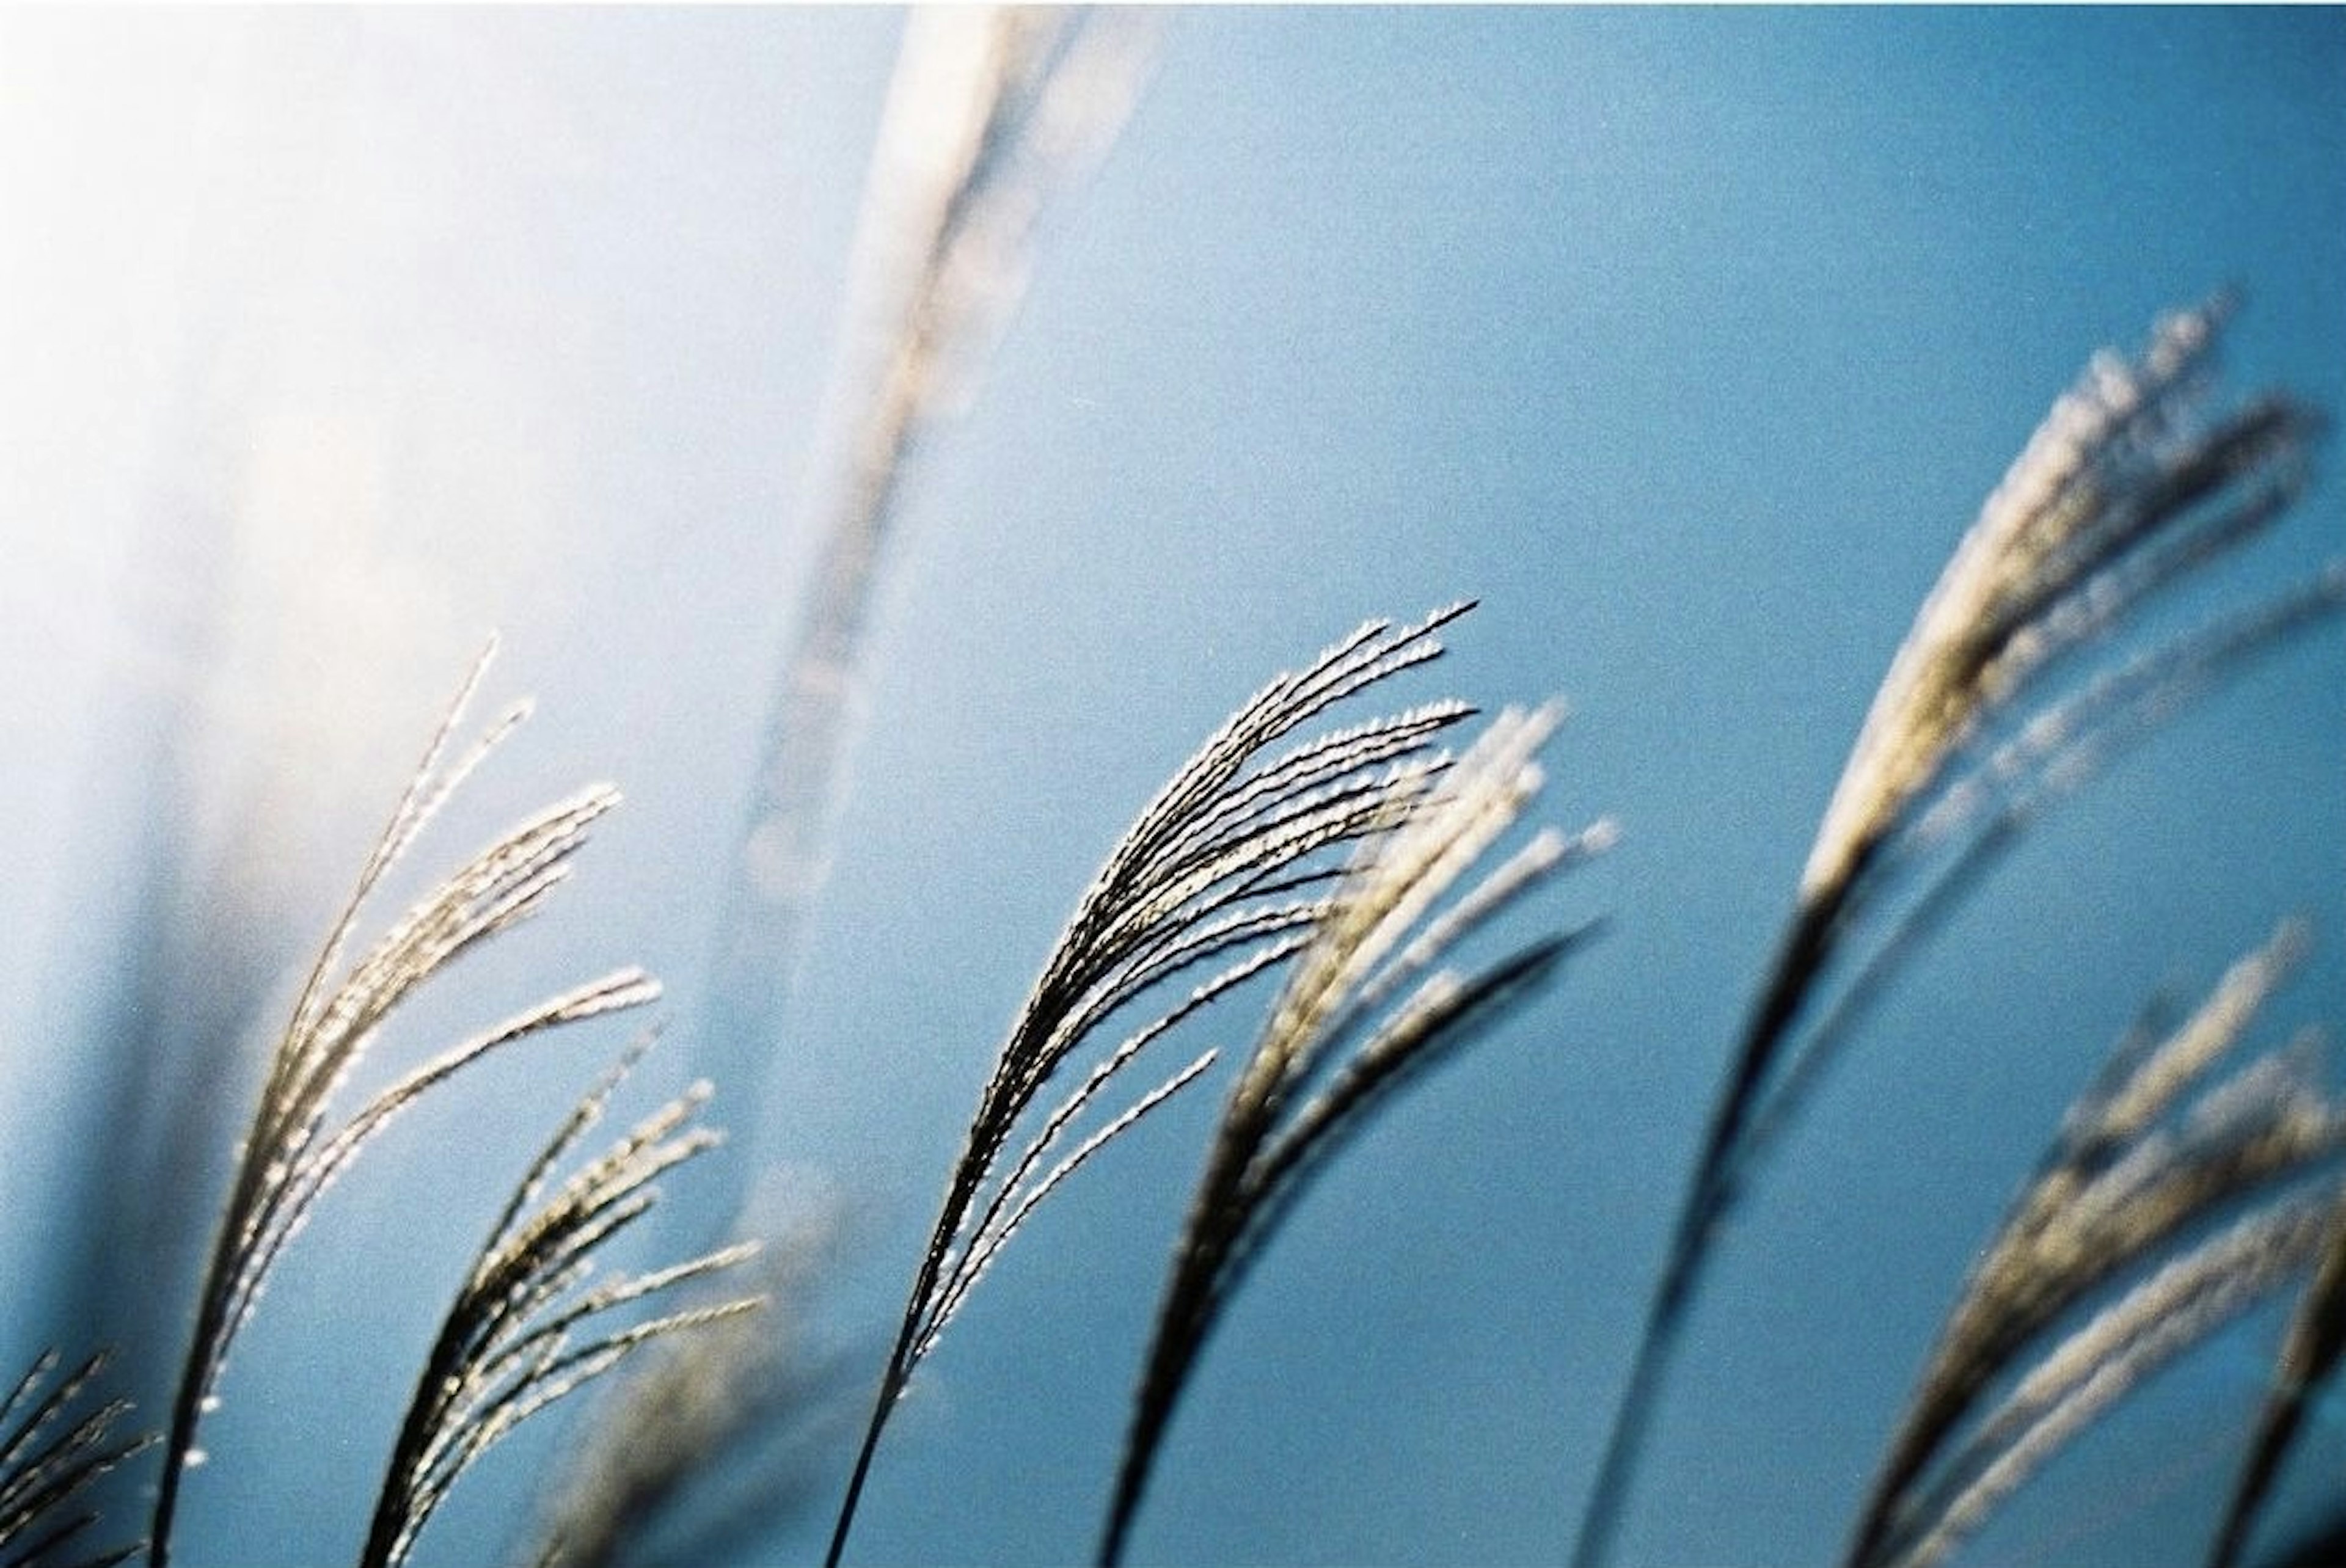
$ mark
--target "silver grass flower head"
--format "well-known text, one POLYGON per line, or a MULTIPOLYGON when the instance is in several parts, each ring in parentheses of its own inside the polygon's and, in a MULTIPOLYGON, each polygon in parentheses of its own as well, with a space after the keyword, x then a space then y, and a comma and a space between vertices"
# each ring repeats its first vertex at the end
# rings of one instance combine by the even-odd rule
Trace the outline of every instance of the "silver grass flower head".
POLYGON ((1870 850, 1934 787, 1949 757, 2053 655, 2104 628, 2141 587, 2109 581, 2105 574, 2172 527, 2208 487, 2244 479, 2293 486, 2311 416, 2279 402, 2259 405, 2271 420, 2236 453, 2225 444, 2244 433, 2199 408, 2204 368, 2230 306, 2221 300, 2161 319, 2147 349, 2133 361, 2106 351, 2096 355, 2076 384, 2058 401, 1991 495, 1926 599, 1876 696, 1826 813, 1800 882, 1803 901, 1820 902, 1845 889, 1870 850), (2204 465, 2209 473, 2173 489, 2204 465))

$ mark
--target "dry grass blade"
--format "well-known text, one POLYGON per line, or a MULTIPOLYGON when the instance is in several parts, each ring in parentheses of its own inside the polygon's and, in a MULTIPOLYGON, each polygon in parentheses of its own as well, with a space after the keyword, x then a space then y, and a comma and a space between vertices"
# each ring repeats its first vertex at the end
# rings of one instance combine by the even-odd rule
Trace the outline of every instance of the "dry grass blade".
POLYGON ((648 1340, 740 1316, 762 1304, 758 1298, 740 1298, 610 1325, 611 1314, 748 1258, 755 1247, 735 1245, 652 1272, 586 1286, 598 1252, 655 1206, 658 1176, 715 1145, 717 1135, 691 1122, 709 1091, 700 1084, 656 1112, 534 1209, 555 1167, 601 1118, 610 1096, 644 1048, 638 1044, 576 1109, 518 1186, 444 1320, 396 1441, 362 1562, 365 1568, 388 1568, 405 1562, 416 1539, 455 1481, 494 1445, 527 1418, 608 1370, 648 1340))
POLYGON ((836 1216, 824 1207, 807 1213, 798 1194, 787 1200, 794 1217, 776 1211, 782 1200, 770 1192, 735 1219, 733 1234, 760 1237, 759 1255, 723 1276, 726 1293, 758 1295, 765 1309, 723 1318, 646 1346, 603 1398, 604 1408, 568 1451, 531 1550, 514 1560, 541 1568, 643 1568, 723 1560, 726 1542, 821 1502, 831 1453, 850 1437, 856 1414, 837 1356, 815 1345, 807 1330, 814 1298, 834 1262, 836 1216))
POLYGON ((55 1376, 61 1361, 53 1349, 37 1357, 0 1405, 0 1568, 62 1568, 69 1563, 87 1568, 127 1562, 140 1551, 137 1545, 68 1558, 65 1553, 84 1552, 83 1537, 99 1515, 84 1502, 84 1493, 105 1474, 156 1441, 151 1434, 120 1438, 114 1430, 131 1407, 119 1398, 90 1404, 84 1397, 102 1373, 107 1358, 97 1354, 61 1377, 55 1376))
POLYGON ((1571 840, 1550 830, 1538 835, 1446 908, 1441 902, 1511 826, 1541 782, 1534 755, 1557 718, 1549 710, 1503 712, 1428 796, 1397 801, 1382 833, 1364 846, 1317 923, 1228 1103, 1178 1247, 1141 1381, 1100 1551, 1104 1563, 1118 1560, 1178 1399, 1222 1307, 1310 1175, 1405 1079, 1458 1044, 1552 970, 1573 939, 1542 940, 1470 976, 1434 968, 1456 942, 1563 865, 1604 848, 1612 831, 1603 823, 1571 840))
POLYGON ((917 8, 910 15, 875 149, 849 275, 854 296, 830 397, 834 434, 810 504, 824 533, 799 626, 769 712, 738 875, 722 923, 712 1014, 719 1031, 754 1069, 774 1039, 803 921, 825 874, 831 798, 847 745, 869 612, 915 451, 975 382, 976 372, 1022 295, 1034 230, 1051 200, 1108 148, 1128 114, 1153 51, 1156 23, 1140 11, 1096 13, 1076 7, 917 8))
POLYGON ((1301 951, 1330 903, 1326 887, 1341 874, 1344 847, 1391 826, 1430 789, 1445 765, 1433 744, 1470 709, 1442 702, 1327 732, 1274 751, 1292 732, 1337 704, 1440 654, 1439 630, 1470 607, 1459 604, 1411 626, 1369 622, 1302 670, 1278 677, 1246 704, 1187 762, 1128 830, 1086 891, 1004 1043, 974 1114, 907 1303, 832 1541, 831 1561, 838 1561, 880 1433, 913 1373, 1035 1203, 1113 1135, 1204 1068, 1193 1061, 1062 1159, 1056 1153, 1103 1091, 1153 1043, 1218 997, 1301 951), (1134 1011, 1143 1018, 1051 1109, 1035 1109, 1044 1089, 1078 1051, 1134 1011), (1207 976, 1170 1006, 1161 1000, 1166 986, 1202 969, 1207 976))
POLYGON ((418 988, 464 953, 536 912, 564 880, 592 824, 618 802, 617 790, 598 785, 546 809, 508 832, 427 893, 357 960, 342 967, 365 902, 453 791, 525 714, 510 708, 470 750, 447 762, 451 738, 495 649, 476 664, 433 738, 303 986, 291 1022, 275 1047, 224 1207, 175 1400, 148 1549, 154 1568, 168 1562, 173 1520, 184 1471, 201 1457, 196 1440, 238 1335, 255 1308, 278 1256, 303 1225, 319 1197, 375 1133, 427 1090, 492 1051, 541 1032, 650 1001, 659 993, 656 981, 627 967, 550 999, 482 1033, 401 1078, 338 1125, 329 1125, 333 1099, 388 1019, 418 988))
POLYGON ((2162 1039, 2124 1041, 2101 1078, 2071 1109, 2060 1137, 1971 1273, 1930 1358, 1860 1521, 1848 1560, 1856 1568, 1933 1562, 2107 1403, 2310 1259, 2328 1203, 2270 1199, 2215 1238, 2188 1248, 2182 1241, 2220 1212, 2259 1200, 2346 1147, 2346 1115, 2313 1084, 2307 1050, 2266 1054, 2184 1108, 2184 1098, 2236 1044, 2306 943, 2302 925, 2286 921, 2265 946, 2239 960, 2198 1010, 2162 1039), (2063 1318, 2164 1257, 2172 1260, 2047 1353, 2035 1349, 2063 1318), (2035 1355, 2035 1364, 1990 1414, 1979 1413, 1989 1390, 2035 1355))
POLYGON ((2241 1473, 2211 1553, 2211 1568, 2230 1568, 2243 1552, 2258 1517, 2289 1453, 2300 1435, 2311 1401, 2334 1377, 2346 1345, 2346 1195, 2329 1209, 2320 1262, 2298 1305, 2276 1362, 2272 1386, 2259 1411, 2241 1473))
POLYGON ((1798 1110, 1855 1016, 1894 966, 2025 825, 2115 749, 2251 657, 2346 609, 2346 572, 2333 566, 2304 587, 2107 672, 2060 684, 2076 654, 2120 633, 2139 606, 2265 529, 2300 493, 2320 421, 2295 401, 2268 394, 2232 407, 2216 406, 2212 357, 2229 307, 2222 301, 2164 319, 2139 357, 2101 354, 2046 417, 1965 535, 1920 611, 1872 703, 1811 846, 1790 918, 1725 1080, 1669 1247, 1575 1551, 1576 1568, 1605 1561, 1662 1382, 1719 1226, 1737 1203, 1760 1155, 1798 1110), (1876 951, 1848 977, 1852 941, 1898 889, 1921 879, 1931 885, 1875 929, 1876 951))

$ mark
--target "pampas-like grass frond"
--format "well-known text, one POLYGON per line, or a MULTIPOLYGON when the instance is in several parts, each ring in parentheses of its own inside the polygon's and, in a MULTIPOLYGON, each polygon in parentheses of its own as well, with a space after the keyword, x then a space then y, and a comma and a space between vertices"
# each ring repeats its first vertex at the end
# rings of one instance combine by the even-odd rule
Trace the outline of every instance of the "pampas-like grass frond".
POLYGON ((1177 1248, 1140 1384, 1099 1553, 1104 1563, 1117 1562, 1174 1409, 1208 1335, 1250 1264, 1310 1176, 1403 1082, 1457 1044, 1548 973, 1576 939, 1538 941, 1470 977, 1447 969, 1427 973, 1457 941, 1560 867, 1603 849, 1613 830, 1602 821, 1574 839, 1545 830, 1445 909, 1436 907, 1511 826, 1542 781, 1534 756, 1558 718, 1553 709, 1504 711, 1426 794, 1395 797, 1379 835, 1362 847, 1294 966, 1226 1107, 1177 1248))
POLYGON ((436 732, 302 987, 290 1023, 276 1046, 237 1164, 200 1294, 165 1449, 148 1552, 154 1568, 167 1563, 178 1493, 187 1467, 201 1461, 198 1431, 214 1399, 234 1340, 255 1309, 275 1260, 306 1221, 319 1197, 375 1134, 427 1090, 488 1054, 529 1035, 654 1000, 659 986, 639 969, 625 967, 543 1002, 444 1053, 399 1079, 329 1132, 330 1104, 386 1020, 417 988, 457 957, 536 912, 564 879, 592 823, 618 802, 617 790, 598 785, 540 812, 503 836, 432 891, 337 977, 365 901, 457 786, 525 716, 525 706, 509 709, 471 750, 444 767, 452 736, 494 653, 494 643, 477 661, 436 732))
POLYGON ((2139 358, 2099 354, 2039 427, 1962 540, 1892 662, 1827 808, 1800 878, 1793 911, 1726 1078, 1672 1237, 1575 1549, 1576 1568, 1604 1562, 1669 1360, 1720 1225, 1738 1201, 1755 1161, 1797 1111, 1855 1018, 1919 937, 1931 930, 2035 814, 2189 697, 2294 633, 2346 610, 2346 568, 2332 565, 2302 587, 2061 690, 2055 682, 2075 653, 2115 634, 2144 602, 2263 530, 2300 494, 2320 421, 2311 411, 2279 394, 2214 408, 2212 355, 2229 306, 2222 300, 2162 320, 2139 358), (1900 884, 1920 880, 1923 889, 1876 930, 1873 951, 1827 1001, 1862 925, 1900 884))
POLYGON ((912 1290, 831 1541, 831 1562, 841 1554, 879 1436, 911 1376, 1034 1205, 1108 1140, 1204 1070, 1211 1054, 1192 1062, 1064 1156, 1054 1158, 1077 1120, 1146 1048, 1219 995, 1301 951, 1331 905, 1324 887, 1341 873, 1343 846, 1392 826, 1443 769, 1433 741, 1471 711, 1461 703, 1441 702, 1331 731, 1268 757, 1265 752, 1322 711, 1441 653, 1438 630, 1471 607, 1462 603, 1411 626, 1372 621, 1328 649, 1304 671, 1280 676, 1248 702, 1185 764, 1124 836, 1083 897, 1004 1043, 973 1118, 912 1290), (1078 1082, 1014 1154, 1012 1141, 1046 1085, 1085 1044, 1136 1007, 1148 1015, 1078 1082), (1210 975, 1170 1007, 1160 1003, 1165 985, 1204 968, 1210 975))
POLYGON ((61 1360, 53 1349, 37 1357, 0 1405, 0 1568, 106 1568, 130 1560, 142 1549, 137 1544, 68 1560, 64 1553, 84 1550, 83 1534, 98 1521, 98 1512, 83 1504, 83 1495, 98 1479, 158 1440, 151 1434, 117 1438, 115 1428, 131 1408, 128 1400, 109 1399, 90 1406, 83 1399, 103 1372, 107 1358, 99 1352, 61 1377, 55 1376, 61 1360))
POLYGON ((649 1042, 646 1036, 576 1107, 518 1185, 443 1323, 394 1446, 362 1562, 362 1568, 393 1568, 405 1562, 415 1541, 453 1485, 485 1451, 529 1417, 602 1375, 647 1341, 740 1316, 763 1304, 760 1297, 739 1298, 607 1327, 609 1315, 748 1258, 755 1244, 736 1244, 664 1268, 586 1288, 597 1253, 655 1207, 658 1177, 716 1145, 718 1135, 692 1122, 710 1091, 702 1082, 660 1108, 534 1209, 555 1167, 602 1117, 610 1096, 649 1042))
POLYGON ((2067 1441, 2167 1362, 2182 1354, 2305 1268, 2319 1247, 2331 1199, 2279 1202, 2243 1219, 2165 1267, 2047 1354, 2014 1388, 1950 1461, 1945 1476, 1915 1502, 1912 1522, 1898 1529, 1872 1561, 1918 1568, 1941 1561, 2067 1441))
POLYGON ((1960 544, 1892 663, 1838 784, 1800 881, 1802 905, 1832 906, 1857 895, 1868 863, 1941 782, 1985 719, 2020 698, 2060 655, 2112 626, 2146 597, 2270 522, 2301 488, 2304 451, 2319 423, 2310 410, 2271 395, 2215 416, 2202 408, 2208 358, 2229 307, 2220 301, 2159 321, 2149 349, 2133 363, 2103 353, 2047 416, 1960 544))
POLYGON ((2346 1145, 2346 1115, 2313 1084, 2306 1050, 2265 1054, 2178 1113, 2183 1098, 2236 1044, 2306 943, 2303 927, 2293 921, 2234 966, 2198 1010, 2162 1040, 2140 1034, 2122 1043, 2101 1079, 2071 1109, 2061 1135, 1969 1277, 1931 1355, 1865 1508, 1847 1561, 1855 1568, 1936 1562, 2067 1439, 2147 1374, 2311 1261, 2334 1200, 2274 1199, 2196 1247, 2178 1245, 2212 1217, 2300 1176, 2346 1145), (1989 1413, 1978 1413, 1988 1389, 2016 1368, 2062 1318, 2164 1256, 2172 1259, 2039 1359, 1989 1413))

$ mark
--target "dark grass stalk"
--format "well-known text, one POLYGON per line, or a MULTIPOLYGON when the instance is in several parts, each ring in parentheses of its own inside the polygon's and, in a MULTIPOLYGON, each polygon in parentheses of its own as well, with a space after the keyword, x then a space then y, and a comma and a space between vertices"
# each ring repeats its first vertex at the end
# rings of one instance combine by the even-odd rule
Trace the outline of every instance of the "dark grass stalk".
POLYGON ((2331 1568, 2346 1560, 2346 1506, 2334 1506, 2271 1554, 2257 1560, 2265 1568, 2331 1568))
POLYGON ((1301 671, 1279 677, 1236 713, 1177 773, 1113 851, 1080 902, 1004 1042, 966 1134, 886 1362, 831 1542, 830 1561, 842 1553, 881 1435, 913 1372, 1035 1206, 1106 1143, 1203 1071, 1211 1053, 1177 1070, 1064 1155, 1058 1153, 1104 1090, 1157 1042, 1224 993, 1300 952, 1327 908, 1346 847, 1389 827, 1439 779, 1446 762, 1432 747, 1469 709, 1443 702, 1326 732, 1275 753, 1272 748, 1325 710, 1440 654, 1439 630, 1470 607, 1460 604, 1408 626, 1372 621, 1301 671), (1142 1019, 1050 1110, 1035 1109, 1043 1092, 1086 1044, 1137 1009, 1142 1019), (1166 986, 1202 971, 1207 977, 1170 1006, 1161 1001, 1166 986))
POLYGON ((2300 1437, 2310 1405, 2334 1379, 2346 1344, 2346 1194, 2327 1211, 2320 1259, 2297 1306, 2275 1364, 2272 1384, 2259 1411, 2242 1468, 2210 1552, 2210 1568, 2230 1568, 2239 1560, 2286 1461, 2300 1437))
POLYGON ((1433 968, 1454 943, 1561 867, 1603 847, 1611 832, 1604 824, 1574 840, 1542 832, 1445 910, 1438 903, 1509 828, 1540 784, 1534 755, 1556 719, 1554 712, 1503 713, 1428 796, 1398 803, 1395 820, 1364 846, 1314 928, 1225 1107, 1171 1264, 1098 1550, 1102 1563, 1119 1562, 1177 1406, 1209 1334, 1251 1264, 1314 1174, 1406 1083, 1451 1053, 1545 980, 1574 944, 1572 937, 1535 941, 1471 976, 1433 968))
POLYGON ((2056 685, 2078 654, 2120 631, 2139 606, 2268 528, 2300 494, 2319 418, 2290 399, 2271 395, 2211 412, 2212 354, 2229 305, 2223 300, 2161 321, 2149 348, 2131 361, 2101 354, 2046 418, 1963 539, 1898 650, 1859 735, 1812 845, 1792 912, 1721 1085, 1668 1247, 1574 1546, 1574 1568, 1596 1568, 1607 1559, 1671 1366, 1719 1237, 1772 1135, 1790 1121, 1855 1013, 1890 972, 1862 965, 1841 1006, 1830 999, 1892 892, 1923 876, 1952 823, 1988 821, 1942 869, 1941 898, 1926 891, 1879 937, 1876 955, 1892 961, 1934 923, 2025 820, 2126 738, 2154 725, 2184 692, 2346 604, 2346 578, 2334 567, 2304 589, 2145 662, 2167 678, 2140 681, 2116 697, 2095 681, 2065 699, 2056 685), (2023 808, 1990 810, 2013 750, 1991 747, 1997 729, 2009 727, 2024 750, 2040 736, 2040 719, 2060 738, 2034 760, 2035 788, 2023 808))

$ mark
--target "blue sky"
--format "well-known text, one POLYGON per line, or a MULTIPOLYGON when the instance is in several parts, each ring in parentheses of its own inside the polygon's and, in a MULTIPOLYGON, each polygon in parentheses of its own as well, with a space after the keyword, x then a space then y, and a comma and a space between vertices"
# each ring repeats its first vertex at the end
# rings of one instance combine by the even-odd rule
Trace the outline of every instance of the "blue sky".
MULTIPOLYGON (((2046 406, 2097 346, 2137 343, 2159 311, 2239 286, 2230 376, 2346 409, 2346 33, 2337 10, 1443 10, 1172 12, 1148 92, 1104 166, 1046 216, 1024 305, 964 413, 922 454, 877 604, 859 743, 767 1116, 734 1145, 848 1207, 822 1329, 873 1362, 994 1042, 1094 867, 1162 779, 1239 699, 1362 618, 1483 599, 1412 696, 1572 704, 1549 755, 1549 819, 1618 818, 1621 847, 1544 896, 1546 920, 1612 926, 1541 1002, 1397 1107, 1298 1210, 1209 1349, 1133 1543, 1137 1562, 1552 1563, 1562 1555, 1716 1080, 1866 701, 1942 560, 2046 406)), ((899 30, 892 12, 723 10, 30 15, 0 19, 0 520, 16 562, 0 590, 0 843, 18 872, 0 901, 0 1125, 15 1191, 0 1279, 35 1281, 56 1251, 76 1099, 104 1028, 158 835, 240 993, 204 1004, 263 1029, 472 648, 503 630, 495 693, 536 692, 541 713, 435 840, 441 859, 586 776, 617 779, 630 799, 553 916, 432 1001, 387 1058, 620 957, 663 973, 680 1024, 646 1071, 650 1096, 716 1050, 688 1035, 767 692, 809 555, 805 494, 863 175, 899 30)), ((1621 1540, 1623 1563, 1813 1563, 1838 1546, 1877 1448, 1966 1262, 2096 1059, 2154 989, 2200 990, 2290 911, 2312 916, 2320 945, 2268 1031, 2327 1015, 2346 997, 2346 646, 2333 629, 2192 712, 2047 822, 1896 988, 1729 1236, 1621 1540)), ((1089 1549, 1165 1255, 1213 1107, 1204 1095, 1147 1127, 1037 1217, 932 1362, 882 1449, 858 1539, 865 1561, 1069 1561, 1089 1549)), ((233 1366, 186 1561, 311 1564, 353 1541, 417 1341, 512 1173, 500 1161, 592 1078, 604 1045, 494 1073, 398 1130, 305 1235, 233 1366)), ((2266 1321, 2158 1385, 1978 1543, 1976 1563, 2150 1563, 2200 1537, 2232 1458, 2205 1434, 2247 1408, 2266 1321)), ((2199 590, 2233 603, 2339 552, 2340 487, 2324 478, 2290 527, 2199 590)), ((418 1561, 473 1563, 546 1448, 525 1440, 485 1467, 418 1561)), ((803 1561, 805 1532, 752 1561, 803 1561)))

